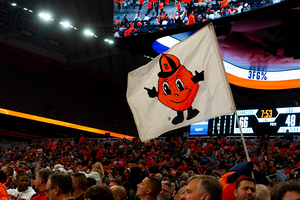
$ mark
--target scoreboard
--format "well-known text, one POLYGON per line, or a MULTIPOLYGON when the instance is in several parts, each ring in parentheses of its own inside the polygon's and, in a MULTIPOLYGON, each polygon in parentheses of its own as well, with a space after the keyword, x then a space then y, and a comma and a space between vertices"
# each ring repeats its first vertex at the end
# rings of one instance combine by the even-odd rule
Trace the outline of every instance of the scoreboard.
MULTIPOLYGON (((262 134, 266 133, 268 134, 285 133, 287 129, 291 133, 300 133, 300 107, 286 107, 284 108, 262 109, 238 110, 237 112, 243 133, 248 134, 246 133, 262 134)), ((240 132, 237 121, 235 116, 234 129, 234 134, 239 134, 240 132)))
MULTIPOLYGON (((237 110, 238 115, 243 134, 253 134, 257 135, 264 134, 285 134, 287 129, 291 133, 300 133, 300 107, 283 107, 281 108, 257 109, 237 110)), ((240 130, 238 126, 236 114, 230 114, 214 118, 209 120, 208 129, 208 134, 215 135, 229 135, 240 134, 240 130)), ((194 132, 194 135, 201 135, 199 134, 194 132)))

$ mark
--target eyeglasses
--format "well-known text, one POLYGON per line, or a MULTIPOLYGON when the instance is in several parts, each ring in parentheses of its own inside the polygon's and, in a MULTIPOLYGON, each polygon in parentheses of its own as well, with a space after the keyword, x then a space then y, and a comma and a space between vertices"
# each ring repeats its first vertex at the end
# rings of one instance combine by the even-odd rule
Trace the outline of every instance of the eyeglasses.
POLYGON ((49 190, 53 189, 55 186, 54 186, 50 188, 45 190, 45 194, 48 195, 49 195, 49 190))

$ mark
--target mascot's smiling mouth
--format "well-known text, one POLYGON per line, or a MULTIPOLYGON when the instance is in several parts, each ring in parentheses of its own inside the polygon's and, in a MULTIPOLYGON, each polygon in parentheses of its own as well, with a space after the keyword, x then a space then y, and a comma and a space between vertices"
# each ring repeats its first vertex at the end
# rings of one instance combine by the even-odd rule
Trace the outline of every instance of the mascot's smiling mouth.
POLYGON ((191 90, 187 88, 184 90, 188 90, 189 91, 185 99, 181 101, 174 101, 170 99, 171 102, 176 103, 181 103, 185 101, 187 99, 188 99, 189 96, 191 91, 191 90))

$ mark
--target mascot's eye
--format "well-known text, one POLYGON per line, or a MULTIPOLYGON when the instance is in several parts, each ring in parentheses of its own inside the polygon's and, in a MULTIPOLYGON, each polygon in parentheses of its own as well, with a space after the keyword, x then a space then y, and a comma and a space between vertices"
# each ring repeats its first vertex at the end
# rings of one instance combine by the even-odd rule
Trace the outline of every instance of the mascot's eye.
POLYGON ((176 78, 175 84, 177 88, 179 91, 183 91, 184 89, 184 85, 181 79, 179 77, 177 80, 176 78))
POLYGON ((170 95, 171 93, 171 92, 168 82, 164 82, 162 86, 163 88, 163 90, 166 95, 170 95))

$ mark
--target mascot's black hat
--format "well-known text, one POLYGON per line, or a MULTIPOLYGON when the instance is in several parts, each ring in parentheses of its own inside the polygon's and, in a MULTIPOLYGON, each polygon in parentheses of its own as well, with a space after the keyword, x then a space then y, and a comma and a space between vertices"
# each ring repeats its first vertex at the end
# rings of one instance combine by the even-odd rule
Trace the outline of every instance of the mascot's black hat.
POLYGON ((158 74, 159 77, 164 78, 168 77, 174 74, 178 69, 180 65, 180 61, 179 60, 176 56, 169 54, 165 54, 163 53, 160 59, 160 66, 161 70, 158 74))

